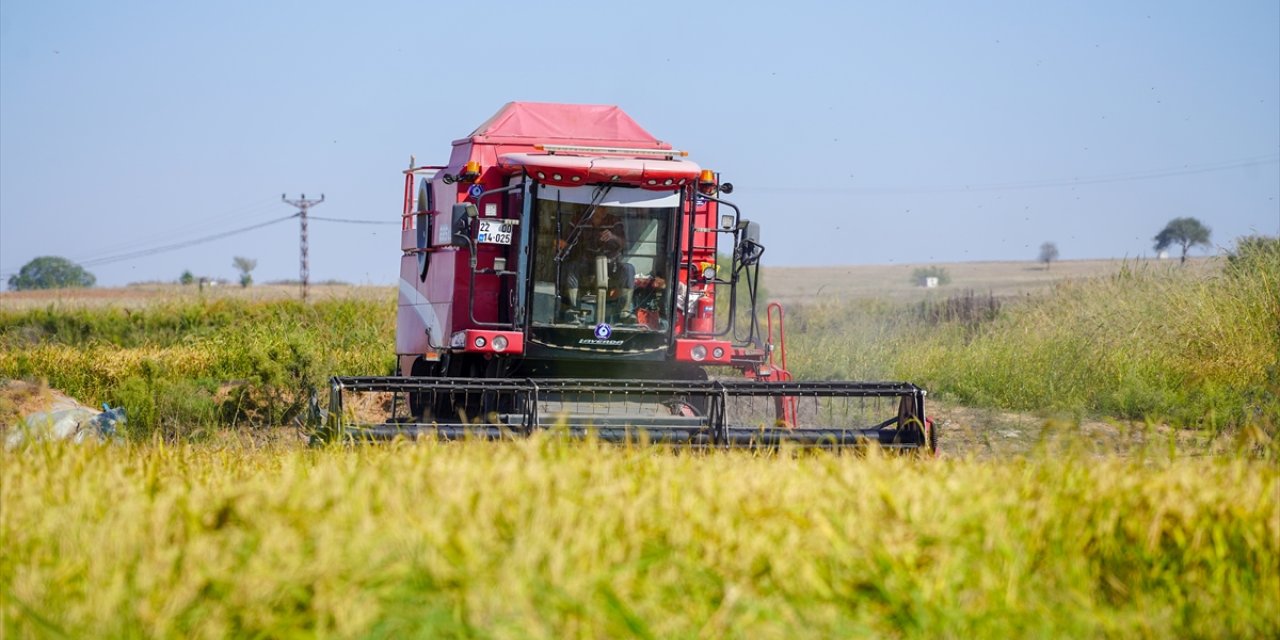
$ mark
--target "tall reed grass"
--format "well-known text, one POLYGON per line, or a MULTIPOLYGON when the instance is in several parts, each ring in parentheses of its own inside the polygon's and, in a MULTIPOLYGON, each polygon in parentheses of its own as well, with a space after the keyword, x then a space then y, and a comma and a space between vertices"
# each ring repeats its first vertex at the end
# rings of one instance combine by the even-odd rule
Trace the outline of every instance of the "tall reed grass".
POLYGON ((1049 408, 1102 413, 1125 418, 1167 420, 1179 424, 1215 428, 1246 423, 1264 423, 1275 429, 1280 415, 1280 244, 1216 272, 1200 275, 1175 265, 1126 268, 1111 277, 1060 284, 1046 297, 1015 306, 974 335, 951 325, 916 335, 919 344, 896 354, 895 373, 941 390, 965 403, 1029 410, 1049 408))
POLYGON ((1280 419, 1280 243, 1264 244, 1213 271, 1195 271, 1172 265, 1129 266, 1109 277, 1061 283, 1045 296, 1008 301, 972 318, 967 313, 958 321, 937 321, 935 310, 949 305, 940 299, 915 307, 872 301, 828 302, 796 308, 791 313, 791 367, 800 377, 892 378, 913 381, 964 404, 1034 411, 1072 411, 1214 429, 1254 423, 1276 434, 1280 419))

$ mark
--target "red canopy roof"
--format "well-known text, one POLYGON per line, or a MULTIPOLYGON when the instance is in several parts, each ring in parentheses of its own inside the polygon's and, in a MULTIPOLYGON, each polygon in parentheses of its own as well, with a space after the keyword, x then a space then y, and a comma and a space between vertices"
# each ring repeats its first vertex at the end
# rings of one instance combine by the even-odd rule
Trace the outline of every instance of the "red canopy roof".
POLYGON ((522 102, 510 102, 473 131, 468 137, 454 142, 455 146, 467 143, 517 145, 550 144, 576 144, 592 146, 636 147, 658 149, 671 149, 670 145, 655 138, 640 126, 617 106, 522 102))

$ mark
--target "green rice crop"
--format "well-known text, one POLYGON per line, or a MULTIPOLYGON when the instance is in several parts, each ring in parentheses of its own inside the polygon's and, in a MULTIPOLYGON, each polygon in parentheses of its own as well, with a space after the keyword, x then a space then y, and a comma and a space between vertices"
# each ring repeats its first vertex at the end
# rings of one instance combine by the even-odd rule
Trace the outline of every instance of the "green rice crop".
POLYGON ((1239 458, 1043 456, 996 462, 867 456, 695 453, 563 443, 547 436, 529 441, 314 449, 150 443, 118 447, 41 444, 0 454, 0 608, 4 637, 654 637, 1277 637, 1280 625, 1280 471, 1272 462, 1239 458))
POLYGON ((394 305, 390 296, 384 301, 358 299, 330 300, 307 304, 295 301, 187 300, 149 305, 138 309, 66 307, 0 312, 0 377, 44 379, 52 386, 86 402, 105 402, 127 408, 132 435, 144 437, 155 431, 177 436, 219 425, 279 425, 300 417, 313 390, 322 389, 328 376, 338 373, 387 374, 393 369, 394 305))

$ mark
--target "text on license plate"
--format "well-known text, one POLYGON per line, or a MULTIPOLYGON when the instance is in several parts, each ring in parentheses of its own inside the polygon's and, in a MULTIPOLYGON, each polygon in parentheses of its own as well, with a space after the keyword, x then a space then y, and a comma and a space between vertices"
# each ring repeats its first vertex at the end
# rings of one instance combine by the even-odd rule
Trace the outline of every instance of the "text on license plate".
POLYGON ((504 244, 511 245, 512 239, 513 224, 505 222, 490 220, 480 220, 477 238, 477 242, 481 243, 504 244))

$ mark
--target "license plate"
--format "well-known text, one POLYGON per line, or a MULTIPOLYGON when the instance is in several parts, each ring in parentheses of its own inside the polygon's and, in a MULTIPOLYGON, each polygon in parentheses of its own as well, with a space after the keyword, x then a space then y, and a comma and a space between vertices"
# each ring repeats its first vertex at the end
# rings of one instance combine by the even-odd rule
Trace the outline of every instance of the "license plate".
POLYGON ((511 223, 492 220, 480 220, 477 237, 477 242, 481 243, 502 244, 510 245, 512 241, 513 226, 511 223))

